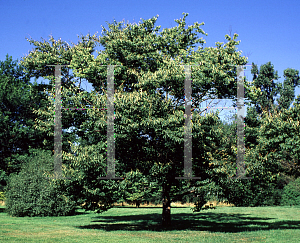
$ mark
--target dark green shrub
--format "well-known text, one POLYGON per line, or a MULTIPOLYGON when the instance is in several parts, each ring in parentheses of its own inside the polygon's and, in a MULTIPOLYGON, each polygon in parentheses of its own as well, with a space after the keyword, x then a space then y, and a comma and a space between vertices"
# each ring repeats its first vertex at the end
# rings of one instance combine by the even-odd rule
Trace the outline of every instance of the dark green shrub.
POLYGON ((300 206, 300 177, 290 183, 284 187, 284 190, 281 201, 281 204, 287 206, 300 206))
POLYGON ((277 190, 274 183, 268 183, 263 181, 259 181, 255 179, 250 180, 232 180, 224 186, 224 194, 226 199, 231 203, 238 207, 250 207, 269 206, 273 206, 280 198, 280 190, 277 190))
POLYGON ((272 189, 272 194, 268 197, 265 198, 264 202, 263 202, 265 206, 279 206, 281 202, 281 198, 283 193, 283 189, 276 188, 272 188, 273 190, 272 189))
POLYGON ((71 215, 75 213, 75 202, 70 199, 70 197, 66 196, 62 189, 63 180, 46 179, 46 176, 50 174, 49 172, 53 171, 53 157, 51 151, 30 150, 32 154, 28 158, 28 162, 22 166, 20 173, 10 175, 7 187, 6 200, 6 210, 9 215, 14 216, 50 216, 71 215))
POLYGON ((205 203, 207 203, 208 199, 207 195, 205 191, 201 192, 199 192, 199 193, 195 199, 194 201, 193 199, 195 206, 195 207, 191 209, 194 212, 200 212, 205 203))

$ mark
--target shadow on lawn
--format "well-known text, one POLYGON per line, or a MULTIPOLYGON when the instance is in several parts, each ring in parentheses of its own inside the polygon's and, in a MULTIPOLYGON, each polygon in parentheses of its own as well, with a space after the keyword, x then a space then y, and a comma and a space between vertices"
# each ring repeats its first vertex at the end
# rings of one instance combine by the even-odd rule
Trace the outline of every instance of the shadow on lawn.
MULTIPOLYGON (((259 217, 249 216, 249 214, 232 214, 222 213, 206 212, 204 213, 193 214, 181 213, 172 215, 172 226, 166 230, 192 230, 216 232, 238 232, 277 229, 300 229, 300 221, 284 220, 282 221, 270 222, 276 218, 259 217)), ((81 226, 76 226, 77 228, 84 229, 96 229, 108 231, 122 230, 131 231, 149 230, 152 231, 161 231, 165 230, 161 226, 161 214, 146 214, 144 215, 112 216, 99 216, 93 218, 92 224, 81 226)))
MULTIPOLYGON (((115 206, 112 208, 129 208, 133 209, 142 208, 148 208, 153 209, 157 208, 161 209, 163 207, 161 206, 150 206, 142 205, 138 207, 134 206, 115 206)), ((181 208, 181 207, 171 207, 174 208, 181 208)), ((182 208, 186 208, 187 207, 183 207, 182 208)))

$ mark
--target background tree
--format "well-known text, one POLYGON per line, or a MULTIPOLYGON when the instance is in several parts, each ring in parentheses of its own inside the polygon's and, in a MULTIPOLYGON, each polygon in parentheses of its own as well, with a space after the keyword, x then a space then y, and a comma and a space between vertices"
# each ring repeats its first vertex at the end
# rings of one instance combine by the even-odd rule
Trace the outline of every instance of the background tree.
POLYGON ((289 109, 291 105, 295 98, 295 88, 300 84, 299 71, 294 69, 289 68, 284 70, 284 77, 285 79, 283 83, 283 88, 282 88, 280 93, 280 97, 278 101, 280 109, 289 109))
POLYGON ((11 57, 7 55, 5 61, 0 61, 0 128, 0 171, 5 174, 1 181, 2 186, 6 186, 6 179, 11 173, 20 171, 21 165, 25 162, 23 155, 29 154, 29 148, 49 148, 42 143, 44 139, 49 139, 51 138, 44 133, 35 129, 34 128, 34 121, 37 117, 33 112, 33 108, 43 107, 47 105, 45 102, 45 95, 41 92, 46 85, 40 85, 29 83, 30 77, 23 71, 24 67, 17 63, 17 61, 13 61, 11 57))
MULTIPOLYGON (((37 115, 34 111, 38 109, 48 109, 49 104, 47 95, 44 91, 52 86, 45 84, 37 84, 36 79, 34 83, 30 83, 30 76, 22 65, 7 55, 6 60, 0 62, 0 112, 1 125, 0 128, 0 144, 1 168, 3 176, 1 176, 1 184, 3 188, 6 184, 7 177, 12 173, 20 171, 22 164, 27 162, 26 159, 30 148, 52 150, 54 146, 54 140, 53 135, 41 130, 37 130, 35 126, 35 121, 38 116, 41 124, 45 122, 48 118, 37 115)), ((75 136, 63 130, 64 137, 71 141, 75 141, 75 136)), ((72 117, 68 116, 66 120, 70 127, 72 124, 72 117)), ((65 139, 63 146, 65 149, 69 148, 69 145, 65 139)), ((77 123, 80 120, 76 119, 77 123)))
POLYGON ((264 111, 270 111, 273 107, 276 95, 280 93, 281 87, 281 85, 275 82, 279 78, 278 73, 278 72, 274 70, 274 66, 269 62, 261 66, 259 72, 257 66, 257 65, 253 63, 252 64, 251 74, 253 74, 253 76, 252 85, 260 90, 260 96, 254 97, 252 97, 252 103, 254 103, 254 105, 258 114, 260 114, 264 111))
POLYGON ((251 205, 255 206, 262 205, 279 205, 283 187, 291 180, 291 169, 297 176, 297 154, 294 153, 294 149, 287 144, 292 140, 297 147, 297 124, 299 117, 296 111, 298 106, 290 108, 291 103, 295 98, 294 92, 299 80, 298 71, 291 69, 284 70, 284 74, 285 78, 283 88, 280 83, 273 82, 278 76, 270 62, 261 66, 259 73, 256 65, 252 64, 252 74, 254 74, 252 85, 261 92, 259 96, 254 97, 254 92, 250 96, 251 102, 254 106, 248 108, 245 120, 245 142, 247 154, 254 156, 248 158, 253 161, 251 166, 255 172, 254 166, 258 160, 261 165, 255 165, 263 173, 265 178, 271 178, 265 181, 269 183, 259 183, 260 179, 255 180, 255 185, 251 182, 244 182, 243 187, 237 185, 233 186, 233 190, 240 190, 245 193, 232 193, 236 199, 236 205, 241 205, 246 206, 251 205), (280 94, 280 97, 275 100, 276 94, 280 94))

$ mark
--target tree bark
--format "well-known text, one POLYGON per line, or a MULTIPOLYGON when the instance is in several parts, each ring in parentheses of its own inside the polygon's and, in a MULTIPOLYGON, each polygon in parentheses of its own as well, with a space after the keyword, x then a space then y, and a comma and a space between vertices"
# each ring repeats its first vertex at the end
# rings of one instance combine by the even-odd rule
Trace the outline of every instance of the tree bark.
POLYGON ((171 205, 170 199, 169 192, 166 185, 164 185, 163 188, 163 204, 162 221, 162 225, 163 227, 167 227, 171 226, 171 205))

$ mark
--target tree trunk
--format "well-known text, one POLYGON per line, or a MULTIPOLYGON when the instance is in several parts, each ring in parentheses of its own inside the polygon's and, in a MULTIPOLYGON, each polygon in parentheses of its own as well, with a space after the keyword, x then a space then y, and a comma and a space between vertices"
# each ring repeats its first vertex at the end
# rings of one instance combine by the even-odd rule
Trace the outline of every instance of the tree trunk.
POLYGON ((136 201, 136 207, 139 208, 140 204, 140 202, 138 201, 136 201))
POLYGON ((167 188, 165 184, 163 187, 163 204, 162 221, 162 225, 163 227, 167 227, 171 226, 171 208, 170 204, 171 204, 170 200, 169 191, 168 192, 167 188))

